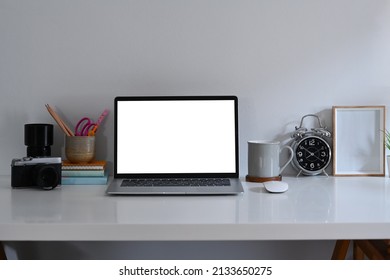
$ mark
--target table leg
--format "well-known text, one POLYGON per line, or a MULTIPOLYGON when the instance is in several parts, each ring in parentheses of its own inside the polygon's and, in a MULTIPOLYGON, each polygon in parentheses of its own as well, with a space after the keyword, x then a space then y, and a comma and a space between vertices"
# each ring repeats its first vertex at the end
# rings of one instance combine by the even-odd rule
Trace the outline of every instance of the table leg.
POLYGON ((7 259, 4 248, 3 244, 0 240, 0 260, 7 260, 7 259))
POLYGON ((358 245, 356 241, 354 242, 353 243, 353 259, 356 260, 363 260, 365 258, 363 250, 358 245))
POLYGON ((350 242, 350 240, 337 240, 335 245, 332 257, 332 260, 343 260, 346 258, 346 254, 347 254, 350 242))

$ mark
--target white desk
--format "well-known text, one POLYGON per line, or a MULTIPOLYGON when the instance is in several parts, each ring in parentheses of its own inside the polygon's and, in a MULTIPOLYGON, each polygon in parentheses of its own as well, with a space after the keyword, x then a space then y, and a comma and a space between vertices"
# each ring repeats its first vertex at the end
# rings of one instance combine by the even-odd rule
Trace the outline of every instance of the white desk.
POLYGON ((105 186, 63 186, 50 191, 44 191, 32 189, 11 189, 9 176, 2 176, 0 180, 0 241, 36 240, 92 240, 107 241, 126 240, 130 241, 153 240, 159 241, 180 240, 303 240, 356 239, 390 239, 390 179, 381 177, 317 177, 283 178, 291 186, 285 194, 271 194, 266 192, 261 184, 244 182, 245 194, 235 196, 105 196, 105 186))

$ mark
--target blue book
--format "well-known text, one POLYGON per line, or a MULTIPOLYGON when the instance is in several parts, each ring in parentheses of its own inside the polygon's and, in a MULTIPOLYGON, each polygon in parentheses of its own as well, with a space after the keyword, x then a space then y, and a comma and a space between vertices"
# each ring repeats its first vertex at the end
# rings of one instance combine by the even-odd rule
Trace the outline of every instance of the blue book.
POLYGON ((104 176, 63 176, 61 180, 61 184, 64 185, 106 185, 108 181, 108 173, 106 172, 104 176))
POLYGON ((62 173, 62 177, 91 177, 100 176, 100 177, 105 175, 105 171, 103 170, 62 170, 61 175, 62 173))

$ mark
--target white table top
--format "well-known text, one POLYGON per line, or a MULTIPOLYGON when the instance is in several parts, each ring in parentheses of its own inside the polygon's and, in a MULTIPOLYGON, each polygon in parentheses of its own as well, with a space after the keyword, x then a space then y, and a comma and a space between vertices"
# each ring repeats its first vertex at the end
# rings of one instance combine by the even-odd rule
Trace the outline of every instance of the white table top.
POLYGON ((243 182, 245 191, 242 195, 226 196, 107 196, 105 192, 106 186, 63 186, 50 191, 31 189, 11 189, 9 176, 0 176, 0 240, 99 240, 103 241, 126 240, 132 241, 149 240, 167 241, 172 240, 303 240, 336 239, 361 239, 366 238, 379 239, 390 238, 390 179, 382 177, 284 177, 284 181, 289 183, 289 190, 281 194, 267 193, 262 184, 243 182))

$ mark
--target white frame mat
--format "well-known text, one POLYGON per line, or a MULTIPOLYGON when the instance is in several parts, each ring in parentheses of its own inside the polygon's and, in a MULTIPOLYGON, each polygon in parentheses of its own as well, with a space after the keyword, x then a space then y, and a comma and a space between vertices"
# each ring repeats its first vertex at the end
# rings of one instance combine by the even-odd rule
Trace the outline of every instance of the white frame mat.
POLYGON ((334 156, 333 163, 333 176, 385 176, 385 148, 384 144, 385 118, 385 106, 335 106, 332 108, 333 114, 333 152, 334 156))

